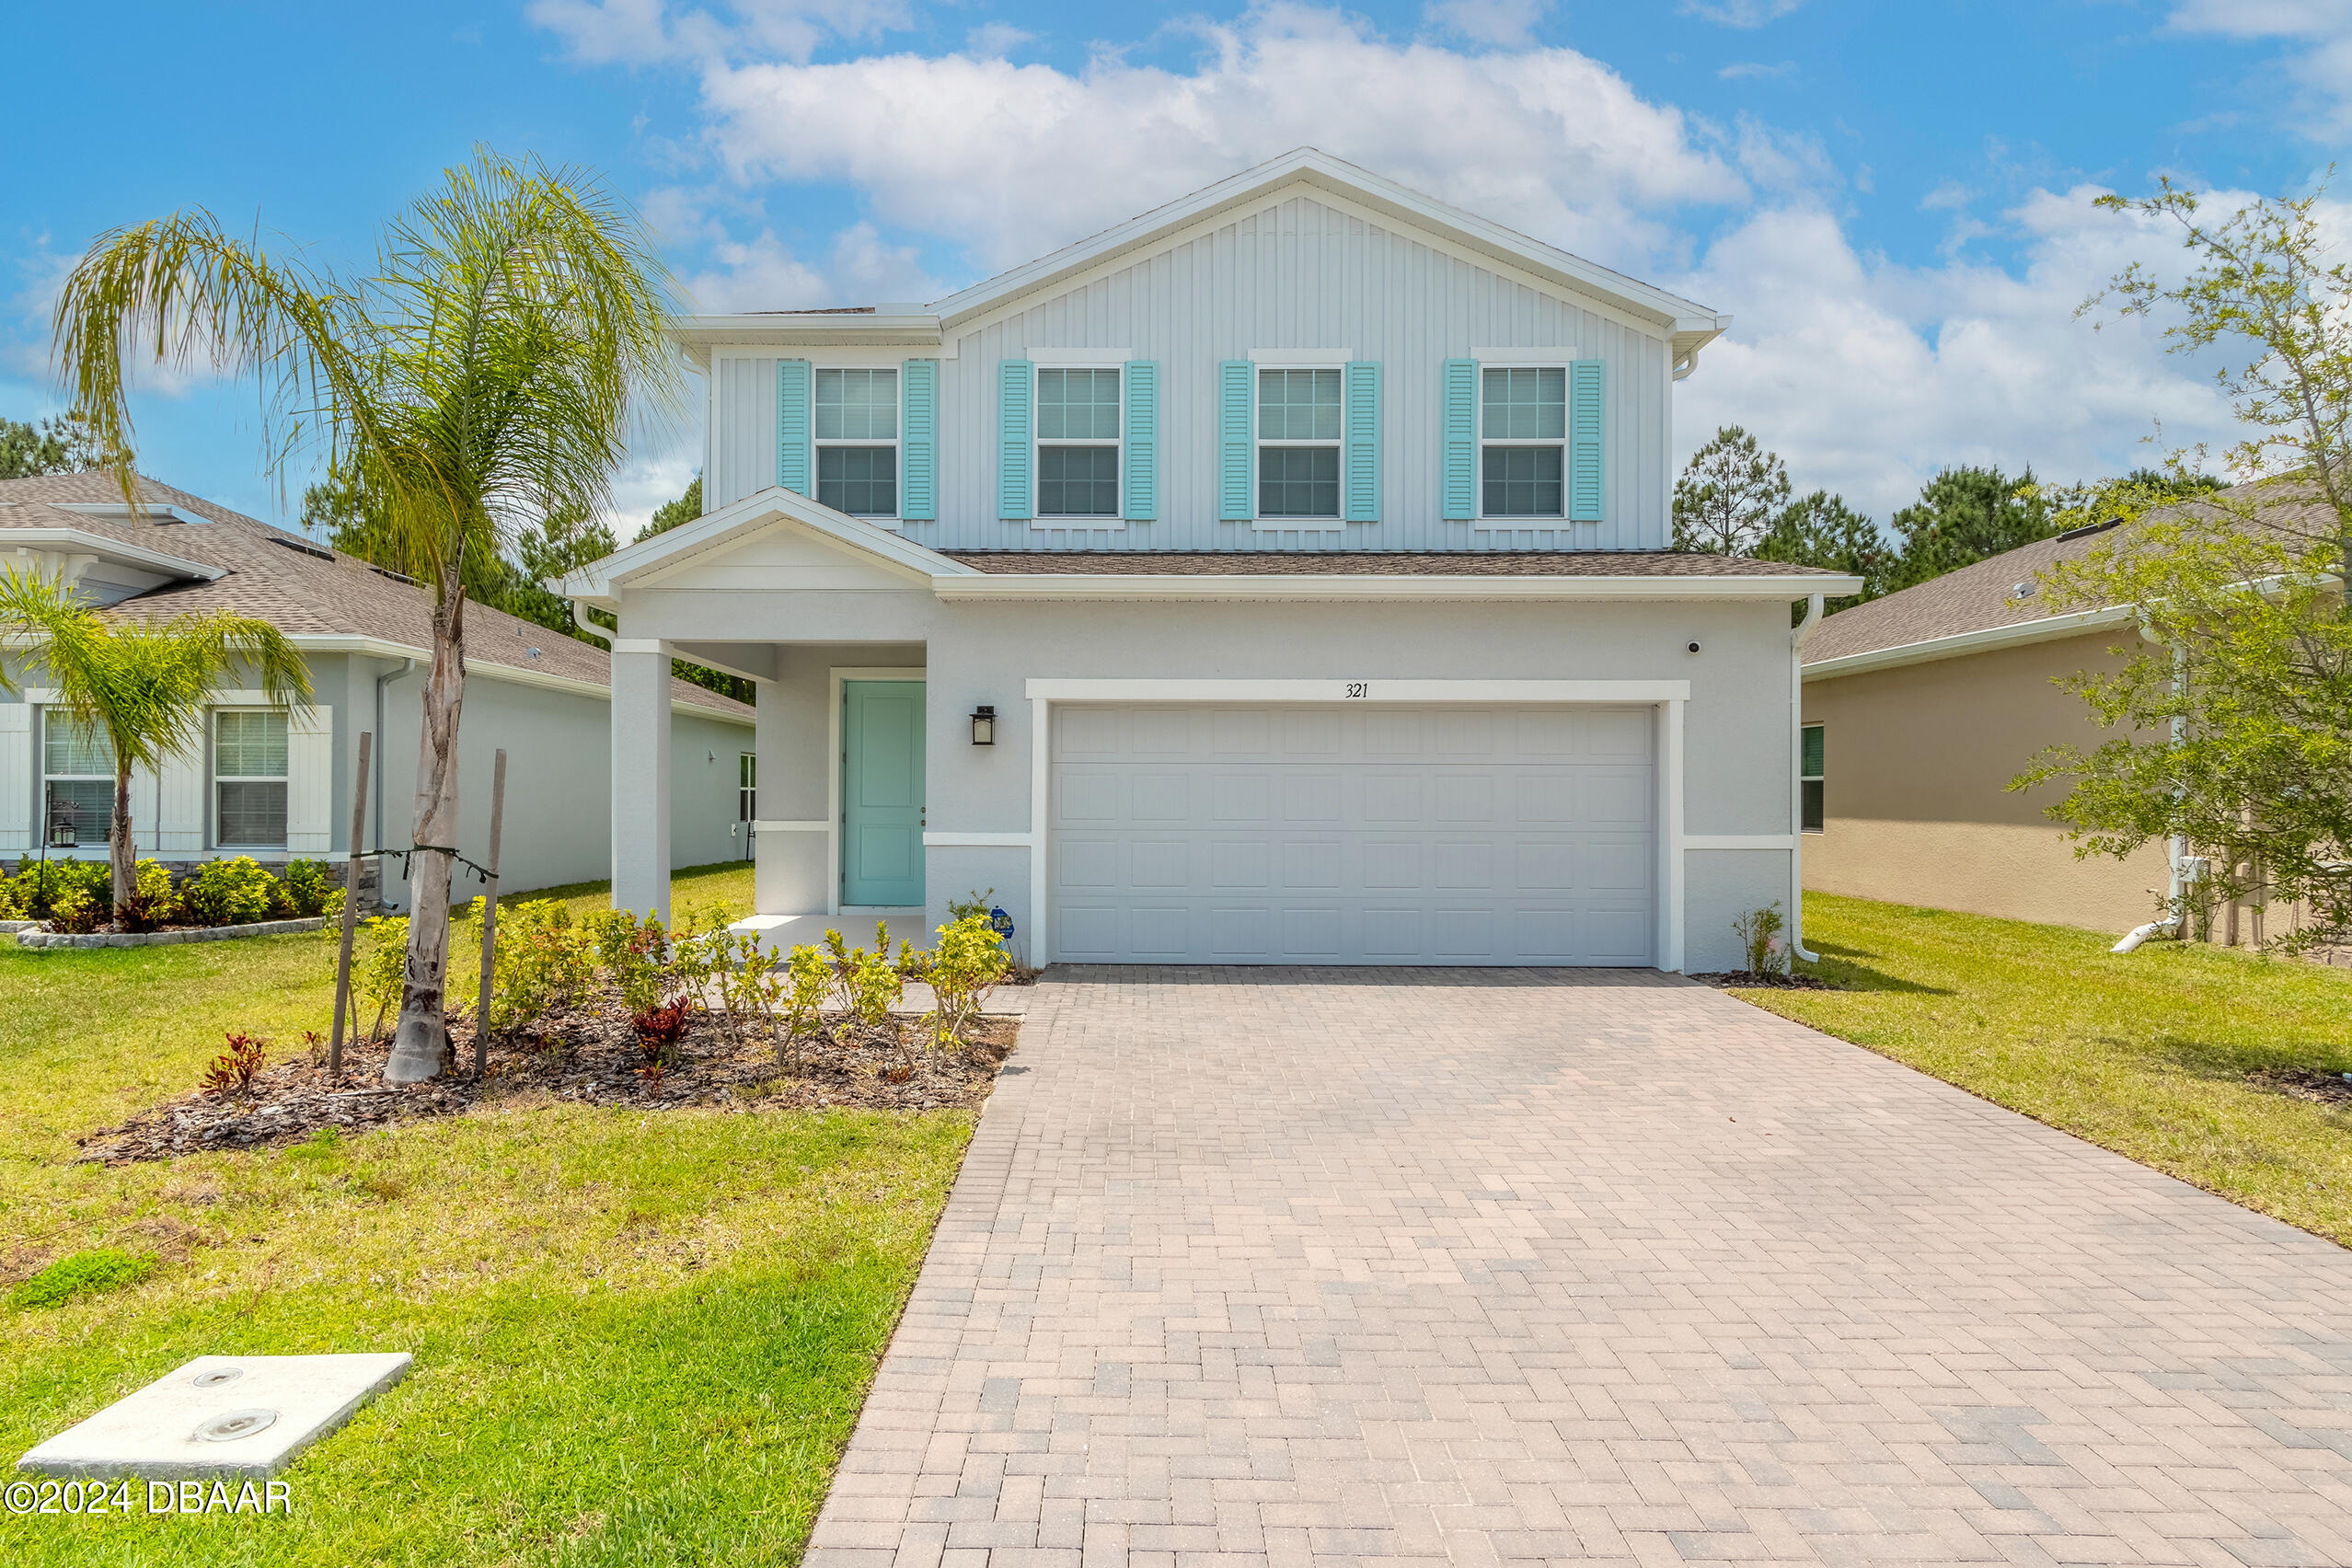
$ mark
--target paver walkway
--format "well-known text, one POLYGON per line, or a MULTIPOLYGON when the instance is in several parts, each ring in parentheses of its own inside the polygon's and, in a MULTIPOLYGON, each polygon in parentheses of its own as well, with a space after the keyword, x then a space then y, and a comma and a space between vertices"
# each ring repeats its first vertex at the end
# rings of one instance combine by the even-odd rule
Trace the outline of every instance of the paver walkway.
POLYGON ((1039 991, 815 1531, 807 1568, 1299 1568, 1339 1563, 1722 1561, 2352 1563, 2352 1254, 1828 1038, 1675 978, 1632 972, 1062 970, 1039 991))

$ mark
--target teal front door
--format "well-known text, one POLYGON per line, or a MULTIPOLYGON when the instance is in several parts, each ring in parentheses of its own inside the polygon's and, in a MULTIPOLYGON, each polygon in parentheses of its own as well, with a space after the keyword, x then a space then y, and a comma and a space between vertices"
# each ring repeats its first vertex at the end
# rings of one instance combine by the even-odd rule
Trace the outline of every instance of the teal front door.
POLYGON ((841 903, 846 906, 921 906, 925 902, 923 834, 925 823, 925 683, 918 681, 845 681, 841 903))

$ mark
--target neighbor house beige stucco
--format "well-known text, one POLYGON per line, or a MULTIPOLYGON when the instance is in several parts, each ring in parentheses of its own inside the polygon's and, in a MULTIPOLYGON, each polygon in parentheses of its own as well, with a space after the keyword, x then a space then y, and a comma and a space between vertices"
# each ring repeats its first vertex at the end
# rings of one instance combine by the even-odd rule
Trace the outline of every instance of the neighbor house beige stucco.
POLYGON ((1804 883, 1808 889, 2029 920, 2120 931, 2160 917, 2167 877, 2165 846, 2150 844, 2125 859, 2081 857, 2045 809, 2062 797, 2063 784, 2016 791, 2006 787, 2045 746, 2064 742, 2090 746, 2102 737, 2081 699, 2054 684, 2064 674, 2113 664, 2114 628, 2084 635, 1806 681, 1804 690, 1804 721, 1825 726, 1824 826, 1804 839, 1804 883))

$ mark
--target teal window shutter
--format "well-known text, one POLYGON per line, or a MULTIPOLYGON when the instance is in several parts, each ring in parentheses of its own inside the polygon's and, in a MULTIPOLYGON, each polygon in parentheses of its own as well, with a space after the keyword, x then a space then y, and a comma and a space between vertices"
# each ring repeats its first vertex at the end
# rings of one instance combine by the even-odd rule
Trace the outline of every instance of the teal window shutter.
POLYGON ((899 517, 907 521, 935 521, 937 517, 937 406, 939 362, 930 358, 904 361, 901 378, 903 410, 901 426, 902 461, 899 517))
POLYGON ((810 361, 787 358, 778 362, 777 396, 778 427, 776 484, 803 496, 813 494, 811 478, 811 415, 812 376, 810 361))
POLYGON ((999 421, 999 518, 1007 521, 1029 521, 1033 515, 1033 488, 1032 483, 1033 368, 1031 361, 1007 360, 1000 363, 999 421))
POLYGON ((1125 466, 1124 515, 1130 522, 1147 522, 1158 519, 1158 458, 1159 396, 1158 361, 1128 362, 1124 368, 1125 466))
POLYGON ((1605 361, 1579 359, 1570 366, 1569 409, 1569 517, 1575 522, 1603 521, 1604 477, 1605 361))
POLYGON ((1253 367, 1248 360, 1221 362, 1219 367, 1219 520, 1250 521, 1256 515, 1252 490, 1253 451, 1253 367))
POLYGON ((1377 362, 1351 362, 1345 365, 1343 519, 1352 523, 1377 523, 1380 518, 1381 410, 1380 364, 1377 362))
POLYGON ((1478 363, 1475 360, 1455 359, 1443 362, 1441 390, 1441 516, 1447 520, 1471 520, 1475 518, 1477 484, 1477 411, 1478 363))

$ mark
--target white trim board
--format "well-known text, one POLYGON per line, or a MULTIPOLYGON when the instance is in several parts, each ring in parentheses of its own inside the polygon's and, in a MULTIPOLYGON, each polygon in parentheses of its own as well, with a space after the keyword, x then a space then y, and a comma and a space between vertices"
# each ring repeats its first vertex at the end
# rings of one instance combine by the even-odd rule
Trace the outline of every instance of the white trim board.
POLYGON ((1063 701, 1232 702, 1513 703, 1644 704, 1689 699, 1689 680, 1337 679, 1168 679, 1113 677, 1032 677, 1026 682, 1025 695, 1033 699, 1063 701))
POLYGON ((2070 638, 2132 622, 2137 613, 2132 606, 2108 606, 1985 628, 1807 663, 1803 666, 1803 681, 1814 681, 2070 638))
POLYGON ((1343 347, 1328 349, 1270 350, 1257 348, 1249 352, 1248 359, 1252 364, 1273 368, 1340 368, 1356 357, 1351 349, 1343 347))
MULTIPOLYGON (((1393 574, 1233 575, 1126 573, 974 573, 932 579, 931 589, 939 600, 991 599, 1097 601, 1208 601, 1236 599, 1262 601, 1390 600, 1474 602, 1510 600, 1796 600, 1816 594, 1838 595, 1861 592, 1862 580, 1853 576, 1783 575, 1733 577, 1659 576, 1448 576, 1393 574)), ((1288 525, 1330 524, 1330 519, 1288 519, 1288 525)))

